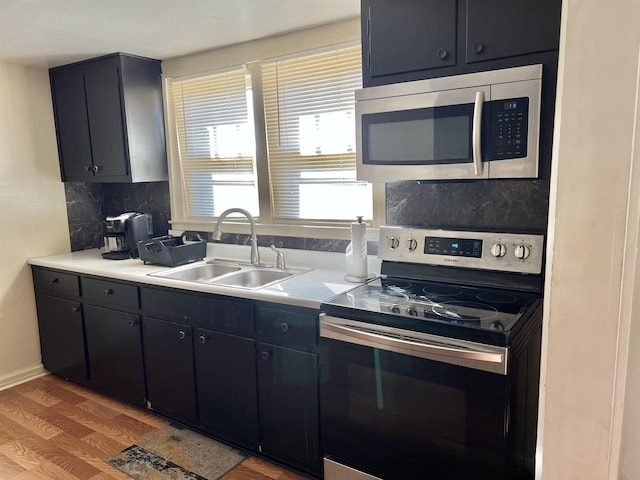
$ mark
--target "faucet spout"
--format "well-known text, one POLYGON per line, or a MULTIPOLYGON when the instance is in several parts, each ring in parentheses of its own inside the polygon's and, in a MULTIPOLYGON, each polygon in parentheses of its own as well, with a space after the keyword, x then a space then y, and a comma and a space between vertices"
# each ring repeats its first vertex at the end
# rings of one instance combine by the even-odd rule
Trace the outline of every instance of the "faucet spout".
POLYGON ((249 220, 251 231, 251 247, 250 260, 252 265, 256 266, 260 266, 260 259, 257 242, 256 223, 254 217, 247 210, 240 208, 231 208, 226 210, 220 215, 212 233, 212 240, 221 240, 221 225, 223 220, 231 213, 238 213, 244 215, 249 220))

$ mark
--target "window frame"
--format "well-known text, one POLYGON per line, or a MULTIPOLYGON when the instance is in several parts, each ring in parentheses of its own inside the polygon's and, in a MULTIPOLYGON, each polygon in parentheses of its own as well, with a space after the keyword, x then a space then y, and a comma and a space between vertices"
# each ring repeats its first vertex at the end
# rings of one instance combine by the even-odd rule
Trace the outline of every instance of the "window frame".
MULTIPOLYGON (((267 140, 262 79, 262 63, 287 59, 308 56, 334 49, 352 47, 360 44, 356 40, 317 48, 308 49, 297 53, 273 57, 195 74, 163 78, 163 98, 165 106, 165 122, 167 137, 166 141, 167 145, 171 215, 170 223, 173 231, 192 230, 212 232, 218 217, 207 220, 186 217, 186 194, 183 186, 173 104, 170 85, 172 81, 219 74, 245 67, 251 77, 256 152, 255 163, 260 214, 257 225, 258 234, 266 235, 336 239, 350 239, 350 221, 315 222, 308 224, 302 224, 298 221, 281 221, 277 224, 273 222, 273 210, 271 202, 267 140)), ((368 230, 371 240, 377 240, 377 228, 384 223, 386 215, 385 183, 373 183, 373 217, 368 230)), ((249 233, 248 223, 244 217, 226 217, 224 231, 231 233, 249 233)))

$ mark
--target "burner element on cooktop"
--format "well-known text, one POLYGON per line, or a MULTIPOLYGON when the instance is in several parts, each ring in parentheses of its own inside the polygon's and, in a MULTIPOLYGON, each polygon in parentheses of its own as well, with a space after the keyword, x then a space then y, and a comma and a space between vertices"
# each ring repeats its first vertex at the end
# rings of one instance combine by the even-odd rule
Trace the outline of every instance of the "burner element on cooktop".
POLYGON ((422 291, 425 295, 433 297, 449 297, 458 296, 463 293, 462 289, 454 286, 442 285, 430 285, 423 288, 422 291))
POLYGON ((435 304, 431 310, 438 315, 452 320, 469 321, 486 321, 498 315, 497 309, 489 305, 475 302, 457 301, 435 304))
POLYGON ((501 304, 513 303, 513 302, 517 301, 517 297, 513 294, 500 292, 484 292, 477 295, 477 298, 482 301, 490 303, 501 304))
POLYGON ((406 302, 409 298, 407 294, 402 291, 397 291, 389 289, 382 290, 384 291, 374 290, 367 290, 360 292, 351 292, 348 294, 356 306, 364 307, 371 304, 372 302, 383 307, 392 307, 406 302))

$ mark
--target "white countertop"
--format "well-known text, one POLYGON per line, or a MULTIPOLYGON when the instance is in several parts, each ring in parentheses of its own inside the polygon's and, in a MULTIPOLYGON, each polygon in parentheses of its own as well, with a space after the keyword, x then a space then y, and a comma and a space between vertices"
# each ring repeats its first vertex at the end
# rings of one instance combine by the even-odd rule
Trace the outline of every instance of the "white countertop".
MULTIPOLYGON (((155 265, 145 265, 140 259, 112 260, 103 259, 98 249, 93 249, 51 256, 31 258, 28 264, 44 267, 135 282, 201 292, 280 303, 311 308, 318 308, 322 302, 340 293, 350 290, 360 284, 345 281, 345 254, 338 253, 288 249, 281 249, 285 254, 287 266, 312 268, 308 272, 263 288, 254 290, 197 283, 152 276, 148 274, 166 270, 171 267, 155 265)), ((214 259, 221 259, 248 262, 250 249, 248 246, 209 243, 207 247, 207 257, 199 263, 214 259)), ((263 263, 271 265, 275 263, 275 254, 266 248, 260 247, 261 259, 263 263)), ((379 262, 376 257, 368 256, 369 274, 379 274, 379 262)))

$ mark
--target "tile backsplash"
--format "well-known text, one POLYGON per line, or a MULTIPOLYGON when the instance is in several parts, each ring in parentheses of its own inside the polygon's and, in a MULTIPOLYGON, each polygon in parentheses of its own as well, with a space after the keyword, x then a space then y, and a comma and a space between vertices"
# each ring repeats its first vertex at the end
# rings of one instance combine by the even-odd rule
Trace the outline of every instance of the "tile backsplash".
POLYGON ((419 182, 413 181, 389 183, 386 188, 386 223, 390 225, 403 225, 434 228, 457 229, 478 229, 482 230, 546 233, 549 202, 549 179, 536 179, 482 180, 477 181, 435 182, 419 182))
POLYGON ((130 211, 136 211, 152 214, 154 235, 159 236, 168 234, 169 227, 169 214, 170 210, 168 182, 162 182, 131 184, 101 184, 66 182, 65 189, 71 246, 72 251, 95 248, 99 247, 100 237, 104 233, 106 217, 130 211))
MULTIPOLYGON (((387 184, 386 224, 434 228, 469 229, 546 233, 549 196, 549 179, 526 180, 498 180, 455 182, 399 182, 387 184)), ((169 231, 170 205, 168 181, 136 184, 111 184, 65 183, 65 189, 72 251, 99 247, 100 236, 104 233, 105 217, 129 211, 137 211, 153 214, 154 236, 166 235, 169 231)), ((349 241, 326 239, 260 235, 259 245, 265 247, 272 245, 284 248, 336 252, 344 252, 349 241)), ((223 234, 222 242, 234 244, 249 244, 249 235, 223 234)), ((368 242, 369 254, 377 254, 377 242, 368 242)))
MULTIPOLYGON (((167 235, 169 230, 170 206, 168 182, 162 182, 131 184, 108 184, 74 183, 67 182, 65 188, 71 245, 72 251, 97 248, 104 231, 106 217, 129 211, 138 211, 152 214, 153 222, 154 236, 167 235)), ((259 235, 259 245, 264 248, 272 245, 283 248, 336 252, 344 252, 348 244, 347 240, 340 240, 259 235)), ((224 243, 248 245, 250 241, 250 235, 232 234, 223 234, 222 240, 224 243)), ((370 254, 377 254, 377 242, 369 242, 368 249, 370 254)), ((207 235, 203 233, 203 238, 207 235)))

